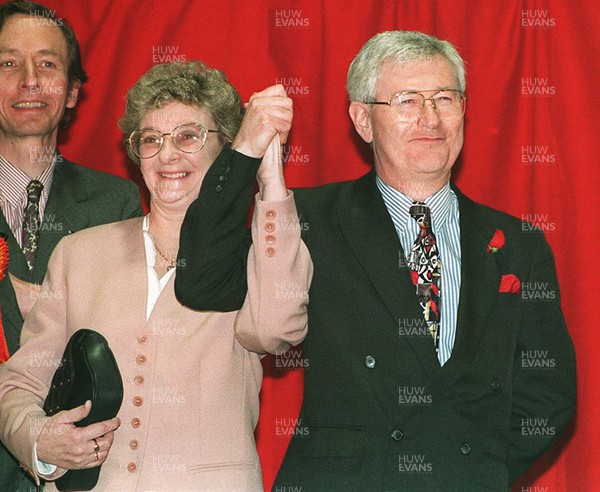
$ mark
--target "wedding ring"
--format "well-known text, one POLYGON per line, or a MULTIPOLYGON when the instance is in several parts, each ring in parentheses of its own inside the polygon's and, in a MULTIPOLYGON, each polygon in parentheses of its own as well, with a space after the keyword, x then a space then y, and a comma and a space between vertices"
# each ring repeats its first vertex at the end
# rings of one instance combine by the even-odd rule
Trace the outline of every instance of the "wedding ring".
POLYGON ((93 440, 95 445, 94 447, 94 451, 96 454, 96 459, 98 459, 97 456, 97 454, 100 449, 100 447, 96 439, 94 438, 93 440))

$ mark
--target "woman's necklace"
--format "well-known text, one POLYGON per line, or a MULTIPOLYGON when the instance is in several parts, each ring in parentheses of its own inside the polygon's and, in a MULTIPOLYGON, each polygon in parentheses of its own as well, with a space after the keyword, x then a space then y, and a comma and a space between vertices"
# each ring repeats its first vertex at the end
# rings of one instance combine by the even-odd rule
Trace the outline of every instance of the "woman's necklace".
POLYGON ((171 270, 171 269, 175 268, 176 264, 176 260, 172 260, 166 257, 158 247, 156 243, 152 237, 152 240, 154 247, 156 251, 160 256, 167 264, 167 271, 171 270))
MULTIPOLYGON (((160 249, 159 249, 153 236, 150 232, 149 227, 148 228, 147 232, 151 239, 155 250, 162 259, 166 262, 167 266, 167 271, 171 270, 171 269, 175 268, 177 261, 176 259, 172 260, 166 257, 160 249)), ((149 216, 148 214, 148 218, 149 220, 149 216)))

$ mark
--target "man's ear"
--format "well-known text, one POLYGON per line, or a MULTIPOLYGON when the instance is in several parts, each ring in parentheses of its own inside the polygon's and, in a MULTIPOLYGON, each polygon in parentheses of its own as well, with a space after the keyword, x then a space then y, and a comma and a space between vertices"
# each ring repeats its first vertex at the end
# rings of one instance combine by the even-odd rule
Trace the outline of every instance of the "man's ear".
POLYGON ((79 90, 81 86, 81 82, 79 80, 75 80, 71 85, 68 91, 66 102, 66 108, 70 109, 75 107, 76 103, 77 103, 79 90))
POLYGON ((371 112, 367 105, 361 102, 353 101, 350 105, 348 111, 357 132, 365 142, 370 144, 373 139, 373 135, 371 123, 371 112))

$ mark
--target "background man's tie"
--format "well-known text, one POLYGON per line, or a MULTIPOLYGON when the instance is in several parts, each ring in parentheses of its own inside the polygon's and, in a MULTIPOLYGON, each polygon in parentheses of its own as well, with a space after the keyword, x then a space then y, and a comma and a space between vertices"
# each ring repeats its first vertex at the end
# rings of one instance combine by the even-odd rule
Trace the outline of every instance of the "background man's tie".
POLYGON ((24 211, 22 235, 22 249, 27 261, 30 270, 33 269, 36 259, 40 225, 39 208, 39 202, 43 186, 41 182, 36 180, 32 180, 27 187, 27 203, 24 211))

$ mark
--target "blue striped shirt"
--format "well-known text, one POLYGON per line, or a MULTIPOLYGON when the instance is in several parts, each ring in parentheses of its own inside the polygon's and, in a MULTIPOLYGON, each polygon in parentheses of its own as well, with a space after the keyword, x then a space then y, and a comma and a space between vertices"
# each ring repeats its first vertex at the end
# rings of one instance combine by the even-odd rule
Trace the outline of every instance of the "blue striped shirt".
MULTIPOLYGON (((432 224, 432 229, 438 244, 441 266, 441 316, 439 349, 437 355, 441 365, 445 364, 451 355, 455 339, 457 314, 461 279, 460 273, 461 261, 459 213, 458 201, 448 182, 441 190, 424 200, 431 210, 432 224)), ((377 175, 376 182, 395 227, 406 257, 410 251, 419 231, 417 223, 408 213, 413 200, 386 184, 377 175)))

